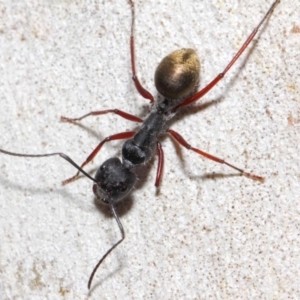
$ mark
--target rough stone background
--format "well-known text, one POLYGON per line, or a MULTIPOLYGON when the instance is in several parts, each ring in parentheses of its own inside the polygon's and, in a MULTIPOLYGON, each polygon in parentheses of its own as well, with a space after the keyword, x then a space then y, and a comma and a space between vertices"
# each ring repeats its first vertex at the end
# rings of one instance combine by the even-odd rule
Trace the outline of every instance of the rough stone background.
MULTIPOLYGON (((88 294, 86 285, 91 271, 98 260, 120 236, 116 223, 107 211, 95 207, 90 180, 83 178, 63 188, 60 182, 74 174, 74 168, 60 158, 26 159, 0 155, 0 288, 3 299, 282 299, 300 299, 300 169, 299 156, 300 134, 300 26, 297 1, 282 1, 260 34, 222 82, 198 103, 181 111, 172 123, 172 127, 183 135, 192 145, 266 178, 264 185, 240 176, 229 168, 204 159, 177 145, 168 138, 162 137, 165 154, 165 167, 162 185, 159 191, 155 190, 156 157, 145 169, 133 194, 120 209, 127 240, 103 263, 95 278, 92 293, 88 294)), ((0 148, 23 153, 45 153, 63 151, 80 164, 102 138, 119 131, 132 130, 138 126, 114 115, 86 119, 78 126, 58 122, 61 115, 75 117, 97 109, 118 108, 142 117, 147 115, 150 106, 136 92, 131 80, 129 48, 130 8, 126 0, 96 1, 22 1, 0 0, 0 148)), ((156 96, 153 75, 158 62, 171 51, 185 46, 197 49, 201 62, 201 88, 225 67, 269 7, 271 1, 225 1, 159 0, 155 1, 136 1, 136 57, 138 74, 143 84, 156 96)), ((94 170, 106 159, 120 154, 122 141, 107 144, 87 170, 94 170)))

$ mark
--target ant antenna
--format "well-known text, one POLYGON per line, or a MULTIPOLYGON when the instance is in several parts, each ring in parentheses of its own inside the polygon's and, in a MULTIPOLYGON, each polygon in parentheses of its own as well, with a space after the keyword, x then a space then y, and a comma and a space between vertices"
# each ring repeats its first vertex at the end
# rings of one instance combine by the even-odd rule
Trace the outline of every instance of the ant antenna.
POLYGON ((94 276, 98 269, 101 264, 110 253, 125 239, 125 232, 123 226, 121 222, 118 214, 112 202, 113 201, 109 201, 109 205, 112 212, 120 230, 121 234, 121 239, 112 246, 102 257, 94 268, 90 276, 88 283, 88 289, 90 289, 94 276))
POLYGON ((82 173, 91 180, 97 184, 98 184, 98 182, 86 172, 70 158, 70 157, 63 153, 59 152, 44 154, 23 154, 11 152, 1 149, 0 148, 0 152, 4 153, 5 154, 18 157, 22 157, 37 158, 42 157, 59 156, 66 160, 67 161, 75 167, 78 171, 82 173))

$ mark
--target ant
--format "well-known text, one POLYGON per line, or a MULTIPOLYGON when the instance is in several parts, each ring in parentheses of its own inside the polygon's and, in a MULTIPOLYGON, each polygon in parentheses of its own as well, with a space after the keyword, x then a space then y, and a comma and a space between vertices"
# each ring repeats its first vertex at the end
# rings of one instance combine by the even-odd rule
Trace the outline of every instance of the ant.
POLYGON ((62 121, 73 123, 81 120, 89 116, 96 116, 110 113, 114 113, 123 118, 133 122, 143 123, 137 132, 133 131, 123 132, 105 137, 79 167, 69 156, 60 152, 45 154, 20 154, 0 149, 1 153, 14 156, 35 158, 39 157, 60 156, 71 164, 78 170, 75 176, 63 181, 63 184, 67 184, 75 180, 81 173, 94 182, 93 191, 97 199, 102 203, 108 205, 118 225, 122 237, 105 253, 93 269, 88 282, 89 290, 96 271, 105 259, 125 238, 125 232, 115 207, 118 202, 127 197, 135 185, 137 179, 134 169, 145 165, 156 153, 158 157, 158 163, 155 186, 159 187, 164 163, 164 152, 158 139, 160 135, 168 132, 180 145, 209 159, 228 166, 243 175, 251 179, 263 182, 264 178, 245 171, 219 158, 192 146, 177 132, 167 127, 168 123, 175 115, 179 108, 195 102, 201 98, 215 86, 225 75, 234 64, 251 42, 262 25, 270 15, 280 0, 274 1, 267 12, 223 71, 216 76, 210 83, 199 91, 196 91, 200 75, 200 62, 195 50, 186 48, 174 51, 165 57, 158 66, 155 72, 155 85, 158 92, 163 96, 162 100, 155 102, 153 96, 141 84, 136 74, 134 38, 135 9, 133 0, 128 0, 131 7, 132 22, 131 26, 130 47, 132 79, 139 94, 150 102, 152 106, 151 111, 145 120, 118 109, 111 109, 91 112, 78 118, 61 117, 62 121), (101 165, 94 178, 84 171, 83 167, 93 160, 106 142, 125 139, 122 149, 122 161, 116 157, 110 158, 101 165))

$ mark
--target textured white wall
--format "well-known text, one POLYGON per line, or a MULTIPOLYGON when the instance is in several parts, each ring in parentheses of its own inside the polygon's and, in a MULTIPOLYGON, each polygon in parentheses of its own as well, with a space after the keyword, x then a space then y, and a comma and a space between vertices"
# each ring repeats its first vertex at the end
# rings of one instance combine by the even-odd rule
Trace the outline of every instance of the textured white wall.
MULTIPOLYGON (((300 112, 299 71, 300 27, 297 1, 281 1, 261 35, 223 81, 202 100, 213 105, 201 110, 201 104, 182 110, 171 126, 187 138, 193 145, 265 177, 267 182, 261 184, 239 176, 227 167, 203 159, 174 144, 167 138, 162 138, 166 159, 162 185, 157 196, 154 185, 156 161, 146 167, 147 176, 141 178, 136 190, 123 210, 122 220, 127 236, 125 241, 102 265, 94 280, 95 288, 89 299, 283 299, 300 297, 299 255, 300 251, 299 228, 300 201, 299 172, 300 112)), ((148 103, 137 94, 131 81, 129 49, 130 8, 126 0, 100 1, 20 1, 0 0, 0 95, 1 103, 0 126, 0 147, 17 152, 32 153, 65 152, 80 164, 103 137, 136 126, 113 115, 87 119, 79 127, 58 122, 60 115, 78 116, 95 109, 118 108, 143 117, 148 111, 148 103)), ((117 226, 111 217, 94 206, 90 180, 83 178, 63 188, 60 183, 75 172, 72 166, 59 158, 25 159, 0 155, 0 289, 5 299, 84 299, 87 295, 87 280, 96 262, 119 237, 117 226)), ((136 45, 138 74, 147 88, 154 94, 153 74, 158 63, 169 52, 182 47, 197 48, 201 62, 201 87, 207 83, 224 68, 268 8, 272 1, 174 1, 136 1, 136 45)), ((93 170, 108 157, 120 154, 121 142, 114 142, 104 147, 88 170, 93 170)))

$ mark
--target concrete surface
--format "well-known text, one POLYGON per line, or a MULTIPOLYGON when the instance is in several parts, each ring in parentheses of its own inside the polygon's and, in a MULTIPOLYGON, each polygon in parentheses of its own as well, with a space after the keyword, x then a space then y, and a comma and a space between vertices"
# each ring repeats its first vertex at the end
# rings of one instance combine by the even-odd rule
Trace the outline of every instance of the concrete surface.
MULTIPOLYGON (((0 290, 5 299, 284 299, 300 299, 300 170, 299 155, 300 133, 300 25, 297 1, 281 1, 260 36, 258 42, 254 42, 224 80, 200 102, 178 114, 171 126, 195 146, 266 178, 264 185, 240 176, 233 170, 204 159, 178 146, 168 138, 162 138, 166 159, 162 186, 157 193, 154 186, 156 159, 147 166, 132 196, 121 209, 121 217, 126 233, 126 240, 104 263, 95 277, 92 293, 88 294, 86 284, 96 262, 119 237, 117 226, 110 214, 95 206, 90 181, 84 177, 64 188, 60 182, 74 174, 74 168, 60 158, 26 159, 0 155, 0 290)), ((137 94, 131 80, 129 49, 130 8, 126 0, 97 1, 22 1, 0 0, 0 91, 1 107, 0 124, 1 148, 22 153, 43 153, 62 151, 70 155, 76 162, 81 163, 102 138, 117 132, 137 128, 135 124, 111 115, 83 120, 82 127, 58 122, 61 115, 76 117, 95 109, 118 108, 142 117, 147 114, 150 105, 137 94)), ((138 74, 145 86, 156 96, 153 78, 155 67, 164 56, 177 48, 190 47, 197 49, 201 62, 201 88, 223 69, 268 8, 272 1, 174 1, 136 1, 136 45, 138 74)), ((93 170, 108 157, 119 155, 122 141, 106 145, 87 170, 93 170)))

